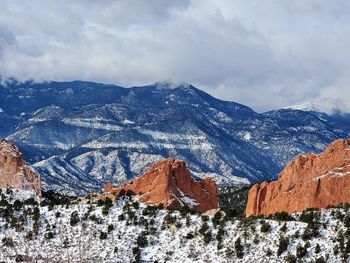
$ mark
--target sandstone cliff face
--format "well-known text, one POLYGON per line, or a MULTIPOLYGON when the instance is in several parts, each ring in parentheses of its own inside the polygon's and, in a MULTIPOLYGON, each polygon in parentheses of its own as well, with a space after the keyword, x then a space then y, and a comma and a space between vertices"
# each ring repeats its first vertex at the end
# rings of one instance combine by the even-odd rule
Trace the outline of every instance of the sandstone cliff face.
POLYGON ((121 186, 114 186, 110 184, 105 185, 104 192, 111 192, 117 195, 123 190, 131 192, 134 194, 139 196, 139 201, 148 204, 163 204, 165 208, 174 208, 185 205, 199 212, 205 212, 218 207, 217 187, 215 182, 208 178, 198 181, 193 179, 184 161, 169 158, 161 161, 153 165, 146 173, 139 177, 132 180, 128 181, 121 186))
POLYGON ((40 177, 31 171, 29 167, 25 163, 23 157, 18 148, 14 145, 1 139, 0 144, 0 188, 14 188, 34 191, 37 195, 41 196, 41 182, 40 177))
POLYGON ((250 189, 246 209, 246 216, 255 215, 267 215, 282 211, 291 212, 301 211, 310 208, 321 208, 342 203, 350 203, 350 139, 345 140, 335 140, 321 155, 316 155, 311 153, 306 156, 297 156, 295 160, 291 161, 281 173, 277 181, 269 182, 271 183, 264 182, 260 184, 256 184, 250 189))

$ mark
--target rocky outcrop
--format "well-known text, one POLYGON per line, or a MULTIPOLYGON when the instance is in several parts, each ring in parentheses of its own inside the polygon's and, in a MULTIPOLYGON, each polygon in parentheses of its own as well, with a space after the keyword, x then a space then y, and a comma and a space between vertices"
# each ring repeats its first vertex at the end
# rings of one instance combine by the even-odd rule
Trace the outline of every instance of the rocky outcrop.
POLYGON ((22 155, 18 148, 14 145, 4 140, 0 140, 0 188, 14 188, 34 191, 38 196, 41 196, 41 182, 40 177, 36 174, 26 165, 22 155))
POLYGON ((282 211, 290 212, 302 211, 308 208, 321 208, 342 203, 350 203, 350 139, 345 140, 335 140, 321 155, 316 155, 311 153, 306 156, 298 155, 295 160, 291 161, 281 173, 277 181, 267 182, 256 184, 250 189, 246 208, 245 212, 246 216, 255 215, 267 215, 282 211))
POLYGON ((184 161, 169 158, 158 162, 148 169, 148 171, 139 177, 128 181, 120 186, 114 186, 110 184, 105 185, 104 192, 115 193, 113 194, 118 195, 122 192, 127 192, 138 196, 140 202, 148 204, 162 204, 166 208, 176 208, 185 205, 201 213, 218 207, 217 187, 215 182, 208 178, 201 180, 197 180, 193 179, 184 161))

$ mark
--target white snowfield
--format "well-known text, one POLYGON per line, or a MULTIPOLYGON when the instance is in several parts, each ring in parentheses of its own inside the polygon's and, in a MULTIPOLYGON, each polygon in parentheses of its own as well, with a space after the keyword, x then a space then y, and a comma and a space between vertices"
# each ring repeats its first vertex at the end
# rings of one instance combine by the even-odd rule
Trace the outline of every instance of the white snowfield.
POLYGON ((81 118, 65 118, 61 121, 67 125, 71 125, 75 127, 86 127, 94 129, 100 129, 110 131, 119 131, 123 128, 113 123, 109 120, 105 120, 100 118, 87 119, 81 118))
MULTIPOLYGON (((40 216, 35 220, 39 226, 37 235, 35 232, 34 205, 26 205, 17 211, 13 210, 11 216, 5 216, 5 207, 0 202, 0 262, 78 262, 246 262, 284 262, 299 256, 300 262, 323 262, 342 262, 343 253, 350 244, 346 233, 348 229, 344 224, 348 224, 349 212, 342 208, 333 208, 314 213, 320 214, 318 236, 305 238, 306 223, 298 221, 281 221, 256 219, 252 220, 235 219, 225 220, 219 217, 219 224, 215 227, 212 220, 214 216, 209 216, 207 221, 199 215, 188 214, 183 216, 178 212, 172 212, 156 209, 153 213, 142 204, 138 205, 131 200, 121 198, 108 210, 103 214, 104 206, 82 202, 77 204, 48 206, 37 206, 40 210, 40 216), (277 252, 282 240, 288 240, 284 251, 278 256, 277 252), (300 247, 306 249, 302 255, 300 247), (240 238, 240 247, 238 242, 240 238)), ((13 191, 13 194, 4 194, 0 196, 13 200, 22 195, 21 191, 13 191)))
POLYGON ((341 99, 330 98, 326 98, 324 99, 316 99, 300 104, 291 106, 289 107, 285 107, 287 108, 306 111, 311 111, 325 113, 329 115, 337 114, 338 113, 342 114, 346 114, 350 113, 350 103, 346 101, 341 100, 341 99))

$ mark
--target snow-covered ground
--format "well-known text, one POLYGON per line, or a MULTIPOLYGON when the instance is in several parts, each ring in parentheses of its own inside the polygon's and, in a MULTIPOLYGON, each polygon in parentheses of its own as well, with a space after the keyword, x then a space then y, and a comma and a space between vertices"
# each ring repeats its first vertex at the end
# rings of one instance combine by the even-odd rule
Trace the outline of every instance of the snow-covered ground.
MULTIPOLYGON (((343 208, 336 208, 313 212, 313 216, 319 223, 309 224, 318 226, 318 231, 313 231, 305 222, 295 221, 282 221, 263 219, 227 219, 220 213, 215 216, 211 215, 207 217, 195 214, 174 212, 147 207, 127 198, 121 198, 108 209, 108 205, 99 205, 93 202, 82 201, 65 205, 48 206, 31 204, 22 206, 7 205, 0 201, 0 262, 78 262, 241 262, 282 262, 298 258, 303 262, 340 262, 350 248, 349 237, 349 212, 343 208)), ((12 194, 2 189, 1 199, 16 199, 18 195, 23 200, 23 193, 13 190, 12 194)), ((310 216, 304 216, 304 221, 310 220, 310 216)))

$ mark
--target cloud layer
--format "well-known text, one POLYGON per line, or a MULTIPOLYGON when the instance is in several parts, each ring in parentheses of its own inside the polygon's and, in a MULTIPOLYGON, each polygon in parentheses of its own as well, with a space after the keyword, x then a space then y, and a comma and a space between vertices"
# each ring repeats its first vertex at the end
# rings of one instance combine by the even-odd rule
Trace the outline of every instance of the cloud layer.
POLYGON ((128 86, 141 85, 163 80, 191 83, 219 98, 240 102, 261 111, 299 103, 314 98, 334 97, 350 100, 350 56, 348 50, 350 43, 350 2, 346 0, 269 0, 265 1, 223 0, 174 0, 170 1, 152 0, 75 0, 46 0, 28 1, 0 0, 0 75, 7 77, 11 76, 24 80, 70 80, 79 79, 97 81, 128 86))

